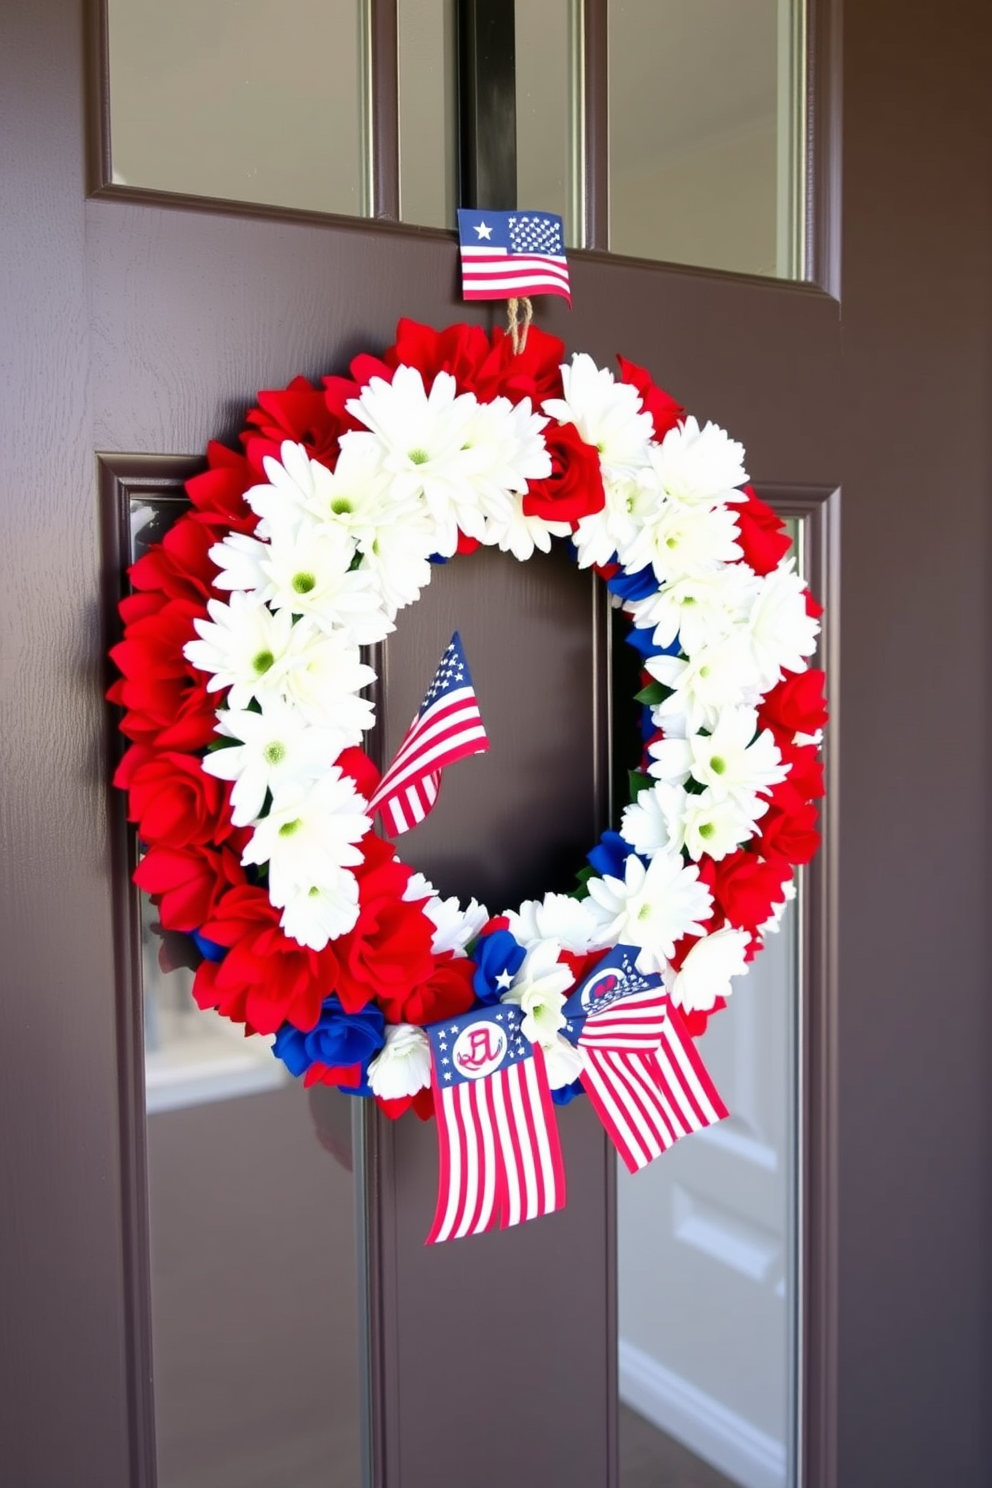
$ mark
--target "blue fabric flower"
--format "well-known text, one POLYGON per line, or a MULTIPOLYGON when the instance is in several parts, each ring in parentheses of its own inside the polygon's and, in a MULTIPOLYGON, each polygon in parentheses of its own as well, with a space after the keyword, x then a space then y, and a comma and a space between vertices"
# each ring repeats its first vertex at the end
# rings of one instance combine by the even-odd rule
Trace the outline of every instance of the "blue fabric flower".
POLYGON ((608 830, 602 834, 598 844, 586 855, 588 861, 601 877, 608 876, 621 879, 625 878, 625 861, 634 849, 617 832, 608 830))
POLYGON ((315 1027, 305 1033, 289 1023, 284 1023, 276 1034, 273 1050, 274 1055, 282 1060, 294 1076, 301 1076, 314 1062, 338 1068, 359 1064, 363 1066, 384 1044, 384 1018, 380 1008, 370 1004, 357 1013, 346 1013, 337 997, 331 994, 323 1003, 320 1017, 315 1027))
POLYGON ((473 986, 477 997, 482 1004, 495 1004, 509 987, 513 977, 525 960, 525 951, 507 929, 497 929, 477 941, 473 954, 476 962, 476 970, 473 977, 473 986))
POLYGON ((585 1094, 585 1089, 578 1077, 575 1081, 551 1091, 553 1103, 559 1106, 566 1106, 577 1096, 585 1094))
POLYGON ((680 641, 678 635, 667 647, 662 647, 653 640, 653 631, 649 628, 640 629, 632 626, 625 638, 626 643, 645 659, 659 655, 678 655, 680 650, 680 641))
POLYGON ((606 581, 607 587, 611 592, 617 595, 624 601, 638 601, 656 593, 659 587, 657 578, 652 567, 649 565, 633 573, 629 573, 622 569, 606 581))
POLYGON ((207 961, 217 962, 222 961, 227 954, 228 948, 209 939, 198 930, 192 930, 191 936, 198 950, 207 961))

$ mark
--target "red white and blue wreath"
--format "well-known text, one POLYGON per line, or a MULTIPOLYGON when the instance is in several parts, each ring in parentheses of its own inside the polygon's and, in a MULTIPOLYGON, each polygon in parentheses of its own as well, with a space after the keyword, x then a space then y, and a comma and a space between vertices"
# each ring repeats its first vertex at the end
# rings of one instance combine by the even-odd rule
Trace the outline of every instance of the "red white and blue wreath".
POLYGON ((504 333, 457 324, 441 332, 404 320, 384 357, 358 356, 348 376, 260 393, 237 450, 211 443, 207 470, 187 483, 191 509, 132 568, 112 696, 130 744, 117 772, 143 849, 135 880, 155 900, 163 929, 190 933, 204 957, 193 984, 195 1001, 263 1036, 294 1075, 374 1098, 389 1115, 437 1113, 442 1167, 433 1242, 515 1223, 562 1207, 565 1184, 553 1106, 586 1092, 631 1171, 726 1112, 693 1043, 784 912, 796 866, 814 855, 824 706, 821 673, 811 668, 820 611, 796 571, 783 525, 747 484, 742 447, 712 422, 701 427, 639 367, 619 358, 619 377, 534 327, 519 352, 504 333), (381 776, 361 745, 375 718, 360 648, 382 640, 431 578, 432 564, 487 544, 525 561, 557 540, 570 542, 577 564, 601 575, 642 659, 644 750, 621 821, 592 848, 573 894, 550 893, 499 913, 439 895, 372 826, 381 776))

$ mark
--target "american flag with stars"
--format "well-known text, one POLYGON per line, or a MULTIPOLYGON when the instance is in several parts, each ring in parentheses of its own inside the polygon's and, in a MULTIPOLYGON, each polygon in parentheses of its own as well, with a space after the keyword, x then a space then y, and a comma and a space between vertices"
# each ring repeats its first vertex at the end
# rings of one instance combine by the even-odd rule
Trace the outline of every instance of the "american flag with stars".
POLYGON ((565 1173, 543 1052, 524 1037, 521 1030, 522 1012, 516 1005, 503 1003, 480 1008, 447 1022, 427 1026, 432 1056, 432 1077, 440 1156, 437 1206, 428 1245, 517 1224, 561 1209, 565 1203, 565 1173))
POLYGON ((369 815, 380 812, 390 835, 400 835, 425 819, 437 800, 443 768, 469 755, 488 751, 489 742, 457 630, 445 651, 422 704, 410 726, 392 763, 383 775, 369 805, 369 815))
POLYGON ((542 294, 558 294, 571 304, 568 266, 564 246, 562 219, 555 214, 539 211, 484 211, 476 209, 458 209, 458 225, 464 300, 504 299, 542 294))
POLYGON ((684 1136, 724 1119, 729 1114, 677 1009, 671 1005, 659 977, 636 971, 636 948, 620 945, 607 954, 567 1003, 564 1012, 574 1020, 566 1024, 565 1035, 575 1041, 583 1062, 581 1081, 629 1172, 638 1171, 684 1136))

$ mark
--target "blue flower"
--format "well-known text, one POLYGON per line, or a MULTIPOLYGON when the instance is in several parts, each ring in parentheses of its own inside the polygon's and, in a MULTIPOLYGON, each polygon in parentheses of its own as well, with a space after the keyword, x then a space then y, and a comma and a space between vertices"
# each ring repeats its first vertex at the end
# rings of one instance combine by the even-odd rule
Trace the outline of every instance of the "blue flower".
POLYGON ((567 1106, 575 1097, 586 1093, 580 1078, 570 1083, 551 1091, 553 1103, 559 1106, 567 1106))
POLYGON ((473 985, 477 998, 484 1004, 496 1003, 510 986, 513 977, 525 960, 525 951, 508 930, 498 929, 478 940, 473 953, 476 964, 473 985))
POLYGON ((631 574, 622 569, 606 581, 608 589, 625 601, 638 601, 656 593, 659 587, 657 578, 652 567, 649 565, 631 574))
POLYGON ((645 659, 659 655, 678 655, 680 650, 680 640, 678 635, 668 647, 659 646, 653 639, 653 629, 631 627, 625 638, 626 643, 645 659))
POLYGON ((216 962, 223 960, 227 953, 228 948, 213 941, 206 937, 198 930, 192 930, 191 936, 197 948, 206 960, 216 962))
POLYGON ((294 1076, 301 1076, 314 1062, 338 1068, 359 1064, 363 1066, 384 1044, 384 1018, 380 1008, 370 1004, 357 1013, 346 1013, 337 997, 331 994, 323 1003, 320 1017, 315 1027, 305 1033, 289 1023, 284 1023, 276 1034, 273 1050, 274 1055, 282 1060, 294 1076))
POLYGON ((602 835, 598 844, 586 855, 588 861, 601 877, 609 876, 621 879, 625 878, 625 861, 634 849, 616 832, 607 830, 602 835))

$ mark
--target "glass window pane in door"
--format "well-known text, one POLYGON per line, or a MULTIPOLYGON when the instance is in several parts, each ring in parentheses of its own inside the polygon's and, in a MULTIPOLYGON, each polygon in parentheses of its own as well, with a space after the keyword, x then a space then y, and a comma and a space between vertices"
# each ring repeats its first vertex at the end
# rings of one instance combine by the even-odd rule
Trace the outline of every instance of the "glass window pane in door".
POLYGON ((610 248, 616 253, 737 272, 791 278, 802 277, 804 0, 611 0, 609 9, 610 167, 610 248))
MULTIPOLYGON (((777 932, 766 931, 764 947, 743 977, 735 978, 728 1005, 713 1016, 696 1046, 730 1113, 726 1120, 687 1136, 636 1175, 617 1167, 618 1380, 620 1403, 620 1488, 647 1488, 670 1479, 700 1488, 752 1488, 796 1483, 798 1430, 800 1021, 802 1001, 800 934, 803 886, 800 874, 797 895, 784 906, 777 932)), ((804 535, 800 521, 788 523, 802 567, 804 535)))
POLYGON ((580 8, 573 0, 518 0, 515 7, 518 206, 548 210, 563 216, 566 244, 578 244, 578 236, 573 219, 577 143, 576 134, 580 8))
POLYGON ((397 0, 400 163, 400 219, 409 223, 454 229, 457 200, 457 31, 456 0, 397 0))
POLYGON ((194 195, 354 215, 368 213, 366 0, 115 0, 108 0, 112 168, 114 183, 194 195))
MULTIPOLYGON (((245 1036, 242 1027, 195 1005, 191 986, 200 955, 189 935, 162 931, 154 905, 140 896, 142 1022, 144 1031, 151 1308, 157 1488, 361 1488, 366 1411, 362 1369, 365 1308, 359 1234, 362 1175, 353 1140, 357 1103, 326 1085, 306 1090, 271 1053, 272 1037, 245 1036)), ((186 503, 169 498, 135 497, 131 509, 133 558, 161 537, 186 503)))

